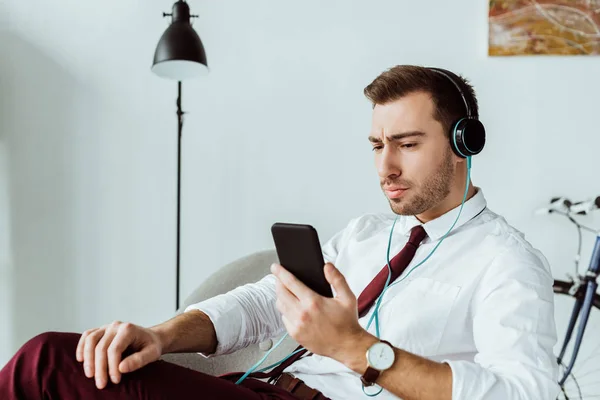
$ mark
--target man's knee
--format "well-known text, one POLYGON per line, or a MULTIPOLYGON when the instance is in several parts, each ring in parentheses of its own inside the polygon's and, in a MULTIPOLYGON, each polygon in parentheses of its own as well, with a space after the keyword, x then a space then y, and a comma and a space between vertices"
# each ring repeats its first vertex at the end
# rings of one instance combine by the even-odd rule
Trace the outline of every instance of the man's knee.
MULTIPOLYGON (((57 376, 64 375, 72 380, 72 372, 78 367, 75 353, 77 344, 81 335, 74 333, 52 332, 45 332, 35 336, 22 345, 15 355, 0 373, 0 398, 5 399, 4 394, 8 393, 8 398, 25 399, 40 399, 40 393, 53 393, 56 389, 57 376), (67 375, 59 372, 69 372, 67 375)), ((52 394, 51 398, 64 398, 66 397, 52 394)))

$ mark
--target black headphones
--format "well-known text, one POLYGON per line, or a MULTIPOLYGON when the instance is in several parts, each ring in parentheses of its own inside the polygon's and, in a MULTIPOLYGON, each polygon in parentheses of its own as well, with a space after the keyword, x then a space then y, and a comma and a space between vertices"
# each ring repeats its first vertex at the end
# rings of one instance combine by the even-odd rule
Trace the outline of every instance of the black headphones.
POLYGON ((485 129, 482 123, 479 121, 474 99, 461 88, 462 80, 455 74, 447 70, 439 68, 428 67, 428 69, 444 76, 456 87, 464 102, 467 114, 451 125, 450 140, 450 144, 453 151, 460 157, 466 158, 477 154, 481 152, 485 144, 485 129))

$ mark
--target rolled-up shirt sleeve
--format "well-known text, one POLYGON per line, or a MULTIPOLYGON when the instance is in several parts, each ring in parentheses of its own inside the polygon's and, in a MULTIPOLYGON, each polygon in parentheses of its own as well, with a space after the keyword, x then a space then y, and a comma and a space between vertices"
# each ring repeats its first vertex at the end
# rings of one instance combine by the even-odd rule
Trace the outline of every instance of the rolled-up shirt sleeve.
POLYGON ((559 392, 557 381, 558 367, 553 351, 556 340, 556 333, 551 272, 543 256, 526 250, 517 250, 513 248, 497 257, 481 281, 473 301, 473 337, 478 351, 473 362, 461 360, 444 360, 451 367, 453 378, 452 400, 555 400, 559 392))
POLYGON ((218 343, 215 353, 208 355, 199 353, 207 357, 229 354, 248 346, 282 334, 286 331, 280 314, 276 307, 275 277, 270 273, 258 282, 241 286, 225 294, 219 295, 204 301, 188 306, 184 311, 197 310, 203 311, 211 320, 215 328, 218 343))

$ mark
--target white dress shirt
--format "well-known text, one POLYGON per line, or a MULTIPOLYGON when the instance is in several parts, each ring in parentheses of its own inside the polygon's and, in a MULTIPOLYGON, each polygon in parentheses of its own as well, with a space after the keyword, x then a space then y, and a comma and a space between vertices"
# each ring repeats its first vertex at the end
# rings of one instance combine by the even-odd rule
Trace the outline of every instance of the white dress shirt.
MULTIPOLYGON (((525 240, 523 234, 509 225, 505 219, 488 209, 481 188, 465 203, 460 217, 454 228, 430 258, 401 282, 389 288, 382 300, 379 315, 381 338, 401 349, 435 361, 448 363, 452 371, 452 400, 554 400, 558 393, 558 369, 553 351, 556 339, 551 271, 545 257, 525 240)), ((206 313, 214 323, 218 344, 215 355, 231 353, 248 345, 281 336, 286 331, 276 306, 275 277, 269 275, 258 282, 242 286, 226 294, 190 306, 185 310, 198 309, 206 313)), ((348 226, 323 245, 324 257, 342 272, 357 297, 385 264, 388 238, 395 215, 370 214, 352 220, 348 226)), ((303 358, 285 369, 332 400, 369 399, 363 392, 358 374, 331 358, 314 355, 303 358)), ((459 207, 423 225, 427 236, 418 249, 414 258, 397 282, 404 278, 412 268, 425 258, 455 221, 459 207)), ((396 224, 390 254, 390 259, 403 248, 413 227, 421 223, 414 216, 400 216, 396 224)), ((385 390, 376 399, 387 400, 399 398, 385 390)), ((365 328, 374 308, 358 322, 365 328)), ((374 322, 368 330, 375 335, 374 322)))

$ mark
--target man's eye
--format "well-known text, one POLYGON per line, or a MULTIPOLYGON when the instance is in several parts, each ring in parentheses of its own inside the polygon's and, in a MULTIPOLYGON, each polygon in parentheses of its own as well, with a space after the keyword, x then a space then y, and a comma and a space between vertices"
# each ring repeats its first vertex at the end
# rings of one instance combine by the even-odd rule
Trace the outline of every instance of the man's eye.
POLYGON ((372 151, 378 151, 382 149, 384 147, 382 146, 374 146, 372 149, 372 151))
POLYGON ((407 143, 400 146, 403 148, 412 148, 416 146, 418 144, 414 143, 407 143))

